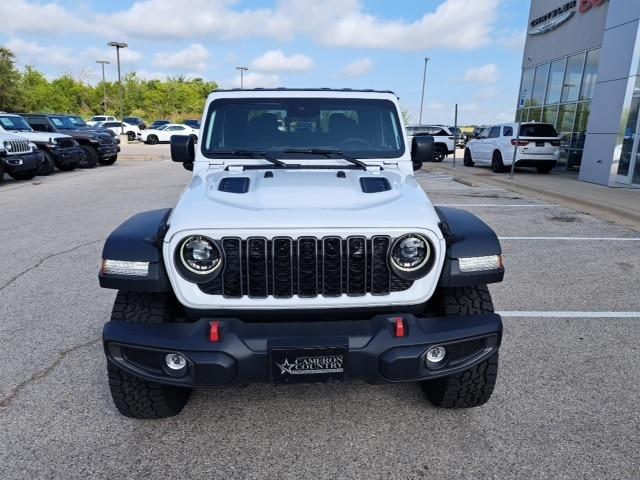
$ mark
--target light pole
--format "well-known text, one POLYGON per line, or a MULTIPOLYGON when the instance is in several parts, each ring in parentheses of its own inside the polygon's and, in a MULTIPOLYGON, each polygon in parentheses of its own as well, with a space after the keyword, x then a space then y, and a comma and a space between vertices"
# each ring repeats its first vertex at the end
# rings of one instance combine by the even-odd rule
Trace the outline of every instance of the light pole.
POLYGON ((423 109, 424 97, 426 78, 426 73, 428 61, 430 60, 430 57, 424 57, 424 69, 423 74, 422 91, 420 107, 419 124, 422 124, 422 117, 423 109))
POLYGON ((103 97, 104 109, 103 113, 106 114, 107 108, 106 84, 105 75, 105 64, 110 64, 110 62, 105 60, 97 60, 96 63, 101 64, 102 68, 103 93, 103 97))
POLYGON ((243 89, 243 75, 244 71, 248 71, 248 67, 244 67, 240 66, 239 67, 235 67, 235 69, 240 71, 240 88, 243 89))
MULTIPOLYGON (((124 102, 124 90, 121 81, 120 57, 119 52, 120 48, 121 49, 129 47, 126 43, 113 41, 108 43, 108 46, 116 47, 117 57, 118 83, 119 83, 121 96, 120 114, 121 118, 121 123, 123 118, 124 102)), ((121 124, 121 133, 124 133, 124 128, 121 124)))

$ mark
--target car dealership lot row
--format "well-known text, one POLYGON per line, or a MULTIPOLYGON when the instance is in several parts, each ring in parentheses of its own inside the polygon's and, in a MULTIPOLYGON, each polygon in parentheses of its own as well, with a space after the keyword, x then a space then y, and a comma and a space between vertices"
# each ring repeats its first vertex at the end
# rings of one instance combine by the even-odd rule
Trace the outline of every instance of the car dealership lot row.
MULTIPOLYGON (((506 282, 490 287, 497 309, 504 314, 505 330, 497 390, 487 406, 465 411, 441 411, 427 405, 417 385, 371 386, 357 383, 277 387, 264 385, 196 393, 181 415, 162 421, 138 422, 121 417, 114 408, 104 381, 105 363, 99 339, 103 321, 107 321, 115 293, 98 288, 97 273, 102 243, 112 229, 138 211, 170 206, 190 176, 181 167, 166 160, 136 162, 123 160, 120 166, 56 174, 33 182, 7 182, 0 186, 4 212, 0 220, 0 349, 0 422, 5 440, 0 456, 0 478, 87 478, 91 477, 258 478, 316 477, 321 478, 632 478, 638 471, 639 386, 640 302, 640 243, 637 233, 557 205, 551 205, 485 184, 468 188, 445 174, 418 171, 418 179, 436 204, 465 207, 485 220, 501 237, 507 269, 506 282)), ((168 156, 167 146, 148 147, 156 155, 168 156)))

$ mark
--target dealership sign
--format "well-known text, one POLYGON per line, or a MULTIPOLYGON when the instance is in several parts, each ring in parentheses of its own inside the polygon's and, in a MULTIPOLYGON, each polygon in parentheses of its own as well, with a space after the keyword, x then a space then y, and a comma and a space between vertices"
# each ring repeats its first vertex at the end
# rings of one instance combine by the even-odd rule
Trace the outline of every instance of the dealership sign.
POLYGON ((577 9, 581 14, 588 11, 593 7, 601 6, 607 0, 572 0, 557 8, 531 21, 529 26, 528 35, 535 35, 543 34, 554 30, 574 16, 577 9))

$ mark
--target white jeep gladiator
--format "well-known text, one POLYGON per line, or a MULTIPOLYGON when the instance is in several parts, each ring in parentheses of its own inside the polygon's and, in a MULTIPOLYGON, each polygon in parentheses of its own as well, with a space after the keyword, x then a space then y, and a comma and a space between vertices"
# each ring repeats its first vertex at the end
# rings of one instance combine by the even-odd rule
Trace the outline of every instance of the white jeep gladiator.
POLYGON ((175 207, 141 213, 125 221, 105 242, 99 279, 102 287, 118 290, 111 318, 102 331, 113 403, 123 415, 138 418, 158 418, 179 414, 193 388, 210 388, 261 382, 284 383, 353 380, 420 383, 430 403, 440 407, 471 407, 484 404, 493 393, 503 324, 494 310, 486 284, 503 281, 501 247, 495 233, 478 218, 462 210, 434 207, 412 173, 433 156, 433 137, 417 135, 409 146, 396 95, 387 91, 340 89, 215 90, 206 102, 198 147, 190 135, 171 138, 172 159, 194 173, 175 207))

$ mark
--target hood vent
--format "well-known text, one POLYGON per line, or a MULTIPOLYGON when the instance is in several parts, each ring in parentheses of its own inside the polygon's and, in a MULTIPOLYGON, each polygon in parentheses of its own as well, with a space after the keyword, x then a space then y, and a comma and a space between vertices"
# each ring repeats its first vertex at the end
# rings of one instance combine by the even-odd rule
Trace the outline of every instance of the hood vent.
POLYGON ((221 180, 218 189, 219 191, 229 193, 243 194, 248 192, 250 183, 250 179, 247 177, 228 177, 221 180))
POLYGON ((360 183, 363 193, 377 193, 392 190, 389 182, 386 178, 382 177, 360 177, 360 183))

